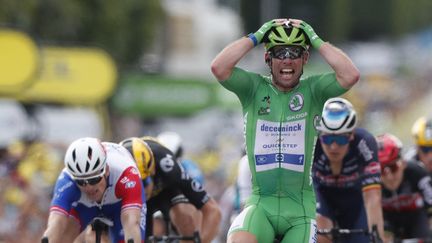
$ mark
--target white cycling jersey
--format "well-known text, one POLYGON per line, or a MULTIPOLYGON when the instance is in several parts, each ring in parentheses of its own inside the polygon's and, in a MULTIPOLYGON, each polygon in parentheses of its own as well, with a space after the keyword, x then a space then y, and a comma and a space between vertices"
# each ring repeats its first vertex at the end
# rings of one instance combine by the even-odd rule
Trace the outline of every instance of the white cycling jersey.
POLYGON ((252 187, 251 174, 248 160, 247 155, 245 155, 240 159, 238 167, 237 183, 239 200, 241 207, 243 207, 244 206, 247 199, 250 195, 252 191, 252 187))

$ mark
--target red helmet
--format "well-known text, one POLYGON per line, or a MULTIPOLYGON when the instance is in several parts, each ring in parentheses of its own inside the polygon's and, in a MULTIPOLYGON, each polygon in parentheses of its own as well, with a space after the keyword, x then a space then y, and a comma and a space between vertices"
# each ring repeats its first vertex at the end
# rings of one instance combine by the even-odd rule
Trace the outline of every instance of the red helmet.
POLYGON ((402 142, 395 136, 387 133, 388 134, 384 134, 377 136, 378 150, 378 158, 382 167, 382 168, 386 166, 391 164, 401 157, 402 146, 402 142))

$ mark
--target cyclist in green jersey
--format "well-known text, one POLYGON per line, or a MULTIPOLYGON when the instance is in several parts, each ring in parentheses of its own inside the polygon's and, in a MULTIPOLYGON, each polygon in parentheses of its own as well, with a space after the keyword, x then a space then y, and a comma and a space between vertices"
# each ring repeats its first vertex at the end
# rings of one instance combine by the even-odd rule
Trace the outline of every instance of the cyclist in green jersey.
POLYGON ((246 204, 244 209, 233 222, 228 233, 228 242, 249 242, 271 243, 276 236, 283 242, 316 242, 316 228, 315 217, 316 205, 310 172, 314 147, 317 137, 317 133, 314 125, 322 111, 323 105, 328 98, 342 95, 359 80, 359 72, 349 57, 336 47, 320 39, 309 24, 299 19, 275 19, 264 24, 258 31, 231 43, 220 52, 212 62, 211 70, 217 79, 224 87, 237 95, 242 105, 244 117, 247 153, 252 176, 253 191, 246 204), (246 71, 235 66, 252 48, 265 42, 265 62, 270 68, 270 77, 246 71), (303 68, 309 57, 308 49, 311 44, 335 72, 302 78, 303 68))

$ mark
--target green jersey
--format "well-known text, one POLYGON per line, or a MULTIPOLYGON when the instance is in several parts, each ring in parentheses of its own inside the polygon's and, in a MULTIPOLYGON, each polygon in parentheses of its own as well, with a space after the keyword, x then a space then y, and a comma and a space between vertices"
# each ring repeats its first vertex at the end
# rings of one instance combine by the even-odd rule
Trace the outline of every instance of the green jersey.
POLYGON ((290 197, 296 200, 300 200, 305 191, 313 194, 312 182, 310 172, 314 147, 316 142, 317 134, 315 127, 315 122, 321 114, 323 105, 328 98, 340 95, 347 91, 337 81, 334 73, 313 76, 300 80, 299 84, 292 90, 288 92, 279 91, 271 82, 272 78, 249 72, 236 67, 228 80, 221 82, 223 86, 237 95, 242 105, 243 111, 247 151, 252 177, 254 194, 281 197, 290 197))

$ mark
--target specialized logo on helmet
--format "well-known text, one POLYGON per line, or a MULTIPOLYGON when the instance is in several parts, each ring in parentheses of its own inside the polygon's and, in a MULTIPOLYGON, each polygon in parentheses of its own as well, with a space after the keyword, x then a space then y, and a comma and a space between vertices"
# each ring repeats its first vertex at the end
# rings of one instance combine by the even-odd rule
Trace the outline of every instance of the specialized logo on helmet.
POLYGON ((295 94, 291 99, 289 103, 289 107, 291 111, 297 111, 301 110, 304 104, 304 100, 302 95, 299 93, 297 94, 295 94))

